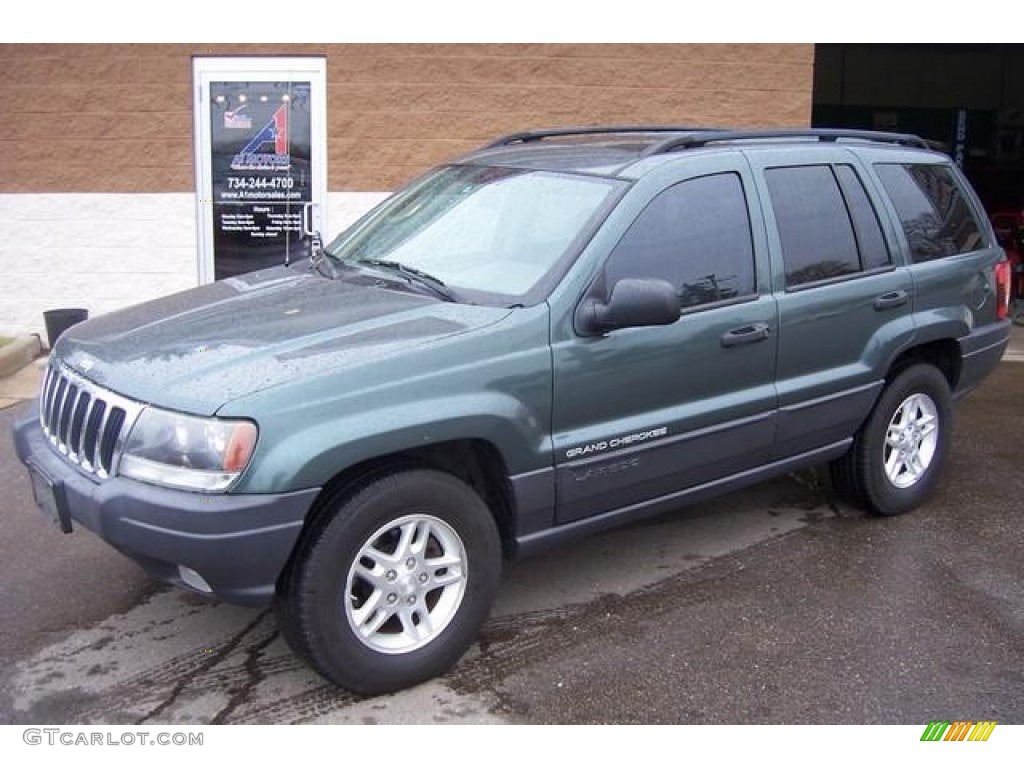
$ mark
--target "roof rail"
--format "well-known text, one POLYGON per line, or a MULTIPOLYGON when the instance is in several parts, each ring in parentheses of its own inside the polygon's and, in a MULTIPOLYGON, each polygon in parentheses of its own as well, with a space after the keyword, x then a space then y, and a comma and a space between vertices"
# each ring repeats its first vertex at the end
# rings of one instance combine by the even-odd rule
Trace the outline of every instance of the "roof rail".
POLYGON ((693 126, 651 125, 610 125, 608 126, 585 126, 545 129, 513 133, 499 138, 487 144, 483 148, 488 149, 541 140, 547 138, 574 136, 611 134, 646 133, 682 133, 691 134, 703 131, 712 131, 719 132, 723 129, 693 126))
POLYGON ((651 146, 642 153, 643 157, 671 152, 676 150, 703 147, 711 143, 734 141, 783 138, 814 138, 821 142, 835 142, 842 139, 849 139, 887 143, 926 149, 933 148, 925 140, 915 135, 851 129, 838 129, 810 128, 808 129, 763 129, 741 130, 706 130, 688 135, 671 137, 651 146))

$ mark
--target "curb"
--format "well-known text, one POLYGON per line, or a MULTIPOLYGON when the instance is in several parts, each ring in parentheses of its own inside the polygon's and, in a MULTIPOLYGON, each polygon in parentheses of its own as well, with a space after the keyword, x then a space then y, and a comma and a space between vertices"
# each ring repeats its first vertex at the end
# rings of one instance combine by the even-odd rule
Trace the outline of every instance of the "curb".
POLYGON ((41 355, 42 351, 41 339, 36 335, 17 337, 14 341, 0 348, 0 378, 11 375, 41 355))

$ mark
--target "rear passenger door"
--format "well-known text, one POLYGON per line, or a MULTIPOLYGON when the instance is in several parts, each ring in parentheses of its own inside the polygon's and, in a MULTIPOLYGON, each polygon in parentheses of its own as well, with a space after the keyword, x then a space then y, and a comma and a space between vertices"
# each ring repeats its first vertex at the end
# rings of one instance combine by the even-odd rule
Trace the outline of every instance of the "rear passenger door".
POLYGON ((777 383, 779 402, 778 426, 773 458, 783 458, 838 444, 854 433, 871 409, 883 385, 883 377, 894 348, 910 343, 913 336, 913 283, 908 269, 896 260, 895 233, 879 211, 878 190, 853 153, 840 149, 811 150, 802 146, 797 160, 792 148, 749 152, 765 207, 779 317, 777 383))

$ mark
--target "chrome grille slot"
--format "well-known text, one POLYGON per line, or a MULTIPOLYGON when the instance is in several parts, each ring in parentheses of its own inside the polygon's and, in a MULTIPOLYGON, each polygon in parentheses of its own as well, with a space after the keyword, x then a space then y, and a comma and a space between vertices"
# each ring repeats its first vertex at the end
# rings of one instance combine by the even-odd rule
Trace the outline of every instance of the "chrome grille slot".
POLYGON ((96 464, 96 450, 99 440, 100 429, 105 419, 106 413, 106 404, 100 400, 96 400, 86 421, 86 428, 83 436, 82 451, 83 466, 90 471, 96 464))
MULTIPOLYGON (((83 389, 80 392, 71 419, 70 425, 69 444, 79 450, 82 445, 82 431, 85 419, 86 412, 88 411, 91 398, 88 392, 83 389)), ((78 457, 78 451, 76 450, 74 458, 78 457)))
POLYGON ((109 474, 113 464, 115 452, 117 448, 125 418, 125 411, 118 407, 111 407, 108 412, 108 416, 105 427, 102 432, 97 454, 98 464, 101 470, 109 474))
POLYGON ((70 425, 70 418, 76 404, 77 404, 78 388, 74 383, 70 383, 65 391, 58 419, 58 423, 57 432, 59 445, 63 446, 70 452, 72 450, 69 445, 68 436, 70 425))
POLYGON ((67 386, 67 379, 59 378, 54 389, 51 399, 50 411, 47 417, 47 425, 51 435, 55 435, 57 430, 57 425, 59 418, 60 407, 63 401, 63 395, 67 386))
POLYGON ((53 364, 46 371, 40 395, 40 424, 50 443, 73 464, 92 476, 103 479, 114 474, 127 433, 142 408, 140 404, 98 386, 59 364, 53 364))

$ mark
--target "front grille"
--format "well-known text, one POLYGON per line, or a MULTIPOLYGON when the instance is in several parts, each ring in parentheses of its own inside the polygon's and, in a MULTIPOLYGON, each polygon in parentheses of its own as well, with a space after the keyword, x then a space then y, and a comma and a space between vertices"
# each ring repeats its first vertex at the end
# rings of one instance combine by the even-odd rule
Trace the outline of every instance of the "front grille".
POLYGON ((90 475, 103 479, 113 475, 127 432, 141 409, 141 405, 102 388, 55 363, 48 368, 43 381, 40 399, 40 425, 51 443, 61 455, 90 475))

